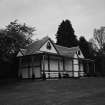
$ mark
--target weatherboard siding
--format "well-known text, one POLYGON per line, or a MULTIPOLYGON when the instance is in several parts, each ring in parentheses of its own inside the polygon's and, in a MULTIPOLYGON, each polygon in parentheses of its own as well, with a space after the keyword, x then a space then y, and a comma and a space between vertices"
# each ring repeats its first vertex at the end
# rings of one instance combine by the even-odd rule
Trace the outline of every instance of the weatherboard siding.
POLYGON ((56 59, 51 59, 50 62, 50 72, 51 70, 50 76, 53 77, 58 77, 58 70, 59 72, 58 67, 58 60, 56 59), (56 72, 53 72, 54 71, 56 72))
POLYGON ((40 67, 34 67, 33 69, 33 73, 36 79, 37 78, 41 78, 41 76, 40 67))
MULTIPOLYGON (((47 78, 50 77, 50 78, 57 77, 58 77, 59 72, 61 71, 61 75, 63 70, 64 72, 63 67, 63 62, 61 58, 53 56, 49 56, 49 60, 47 56, 44 61, 45 69, 46 70, 44 70, 47 78)), ((42 67, 43 69, 43 64, 42 67)))
POLYGON ((68 71, 72 71, 72 59, 67 59, 66 57, 65 62, 65 70, 68 71))
POLYGON ((73 71, 74 75, 73 73, 74 77, 78 77, 79 75, 79 66, 78 57, 76 53, 75 52, 73 63, 74 68, 73 71))
POLYGON ((84 63, 80 63, 80 76, 84 76, 83 64, 84 63))
POLYGON ((65 71, 69 71, 65 74, 68 74, 70 78, 71 76, 72 78, 72 59, 67 59, 66 57, 65 62, 65 71))
POLYGON ((31 57, 30 55, 31 60, 30 58, 28 62, 26 62, 27 60, 24 62, 24 58, 23 61, 21 61, 22 59, 20 60, 21 62, 20 61, 19 72, 19 76, 21 73, 21 75, 23 79, 26 78, 30 78, 34 77, 32 76, 33 74, 35 78, 41 78, 44 71, 46 75, 46 78, 50 78, 59 77, 59 73, 60 73, 62 78, 64 73, 65 75, 65 73, 68 74, 69 77, 75 77, 84 76, 83 65, 83 63, 78 61, 80 60, 76 58, 74 59, 68 58, 64 58, 52 55, 47 55, 47 53, 44 57, 44 61, 43 58, 41 61, 40 57, 36 56, 31 57), (64 63, 64 68, 63 66, 64 63))

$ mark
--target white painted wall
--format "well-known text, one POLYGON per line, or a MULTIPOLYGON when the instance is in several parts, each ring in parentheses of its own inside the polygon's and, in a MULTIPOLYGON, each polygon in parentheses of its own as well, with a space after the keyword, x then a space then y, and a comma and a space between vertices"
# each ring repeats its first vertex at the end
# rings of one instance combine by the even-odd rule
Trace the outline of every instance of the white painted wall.
MULTIPOLYGON (((65 61, 65 71, 72 71, 72 59, 70 59, 66 58, 65 61)), ((73 73, 71 72, 65 72, 70 76, 68 77, 72 77, 73 73)))
POLYGON ((28 78, 28 69, 26 68, 21 68, 22 73, 21 71, 22 75, 22 78, 28 78))
POLYGON ((80 63, 80 71, 83 71, 83 65, 84 64, 80 63))
MULTIPOLYGON (((46 74, 49 75, 50 75, 51 78, 56 77, 58 77, 58 62, 58 58, 53 56, 50 56, 50 71, 54 71, 46 74), (57 72, 53 72, 56 71, 57 71, 57 72)), ((47 62, 46 62, 47 64, 49 63, 47 62)))
MULTIPOLYGON (((23 79, 26 78, 32 78, 32 67, 28 68, 28 64, 26 63, 22 64, 19 66, 19 77, 21 74, 23 79), (29 70, 28 71, 28 69, 29 69, 29 70)), ((33 66, 36 66, 34 67, 33 68, 33 74, 34 72, 35 78, 40 78, 41 76, 40 67, 37 66, 40 66, 40 61, 38 59, 34 59, 34 61, 33 66)), ((32 63, 32 61, 30 64, 31 67, 32 63)))
POLYGON ((19 51, 17 55, 17 57, 23 56, 21 52, 19 51))
POLYGON ((21 60, 19 66, 19 71, 18 69, 19 73, 18 76, 20 77, 21 74, 22 78, 28 78, 29 77, 28 72, 28 67, 27 69, 28 64, 27 63, 23 63, 23 59, 21 58, 20 57, 21 60))
POLYGON ((79 65, 75 65, 74 63, 74 77, 78 77, 79 75, 79 71, 78 73, 79 69, 79 65))
POLYGON ((80 76, 84 76, 83 64, 81 62, 80 64, 80 69, 81 73, 80 71, 80 76))
MULTIPOLYGON (((46 76, 47 79, 49 77, 48 66, 48 59, 47 56, 44 60, 44 64, 46 76)), ((42 70, 43 68, 43 63, 42 65, 42 70)), ((43 62, 42 60, 41 62, 43 62)))
POLYGON ((30 68, 29 73, 29 78, 32 78, 32 68, 30 68))
POLYGON ((48 52, 53 53, 57 53, 56 49, 54 47, 50 41, 48 40, 40 49, 40 51, 48 52), (50 50, 46 48, 48 41, 51 45, 51 49, 50 50))
POLYGON ((57 71, 58 71, 58 61, 55 59, 51 59, 50 62, 50 71, 54 71, 52 70, 57 71))
POLYGON ((34 67, 33 70, 33 72, 35 76, 35 78, 40 78, 41 76, 40 67, 34 67))
POLYGON ((78 51, 80 51, 80 55, 77 56, 80 58, 84 58, 84 57, 81 50, 78 51))
MULTIPOLYGON (((56 59, 52 59, 51 61, 50 59, 50 71, 54 71, 52 70, 57 71, 58 71, 58 61, 56 59)), ((53 72, 49 75, 52 77, 58 77, 58 72, 53 72)))
POLYGON ((74 54, 74 58, 77 58, 75 59, 73 60, 74 70, 74 77, 78 77, 79 75, 78 70, 79 72, 79 63, 77 57, 78 59, 78 57, 76 53, 74 54))
MULTIPOLYGON (((53 56, 51 56, 50 59, 50 71, 54 71, 52 70, 57 71, 58 71, 58 72, 55 72, 50 73, 50 77, 58 77, 58 73, 59 71, 58 68, 58 58, 53 56)), ((24 64, 22 64, 20 67, 20 71, 19 75, 22 74, 22 77, 25 78, 31 78, 32 77, 32 68, 30 68, 30 74, 27 67, 27 64, 22 65, 24 64), (26 65, 26 68, 23 68, 23 65, 25 67, 26 65)), ((74 77, 78 77, 80 74, 80 76, 84 76, 83 68, 83 64, 81 63, 80 62, 80 67, 81 73, 78 74, 79 69, 78 60, 79 59, 73 59, 74 69, 74 77)), ((34 64, 32 65, 36 66, 35 68, 34 66, 33 71, 36 78, 40 78, 41 76, 41 74, 40 67, 37 67, 40 66, 40 62, 38 59, 34 59, 34 64)), ((65 70, 68 71, 72 71, 72 59, 70 59, 66 58, 65 61, 65 70)), ((59 61, 60 71, 64 71, 63 68, 63 62, 61 58, 59 58, 59 61)), ((45 58, 45 63, 44 61, 45 66, 45 70, 48 71, 48 60, 49 59, 45 58)), ((71 72, 65 72, 68 73, 71 78, 73 75, 73 73, 71 72)), ((49 72, 46 72, 46 76, 48 77, 49 76, 49 72)), ((64 73, 60 74, 63 75, 63 74, 64 73)), ((76 55, 75 56, 76 58, 76 55)))
POLYGON ((74 72, 77 71, 79 71, 79 65, 74 65, 74 72))
POLYGON ((36 57, 33 61, 33 66, 39 66, 40 64, 40 60, 37 58, 36 57))
POLYGON ((59 61, 60 71, 63 71, 63 60, 60 59, 59 61))
POLYGON ((44 62, 45 70, 48 71, 48 59, 45 59, 44 62))
MULTIPOLYGON (((29 71, 27 67, 25 68, 20 68, 20 72, 21 71, 19 75, 20 76, 21 74, 23 79, 28 78, 32 78, 32 68, 29 69, 29 71)), ((39 68, 33 68, 34 73, 36 77, 37 77, 41 77, 39 75, 40 73, 40 72, 39 68), (37 75, 38 75, 38 76, 37 76, 37 75)))
POLYGON ((74 58, 78 58, 77 54, 75 52, 74 57, 74 58))
MULTIPOLYGON (((48 58, 46 56, 44 64, 45 64, 46 77, 48 78, 50 74, 50 77, 58 77, 58 71, 59 72, 58 67, 58 59, 59 61, 60 71, 63 71, 63 63, 62 59, 57 57, 51 56, 50 57, 50 71, 57 71, 57 72, 49 72, 48 69, 48 58)), ((43 69, 43 64, 42 67, 43 69)))
MULTIPOLYGON (((64 60, 60 59, 59 60, 60 71, 64 71, 63 66, 63 61, 64 60)), ((60 73, 63 78, 63 74, 65 73, 61 72, 60 73)))
POLYGON ((65 70, 68 71, 72 71, 72 60, 71 59, 67 59, 66 57, 65 62, 65 70))

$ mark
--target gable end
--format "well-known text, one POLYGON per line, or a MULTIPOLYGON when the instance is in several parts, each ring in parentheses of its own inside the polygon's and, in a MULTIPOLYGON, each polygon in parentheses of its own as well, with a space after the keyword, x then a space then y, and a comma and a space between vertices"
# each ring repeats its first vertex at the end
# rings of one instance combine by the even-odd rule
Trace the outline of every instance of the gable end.
POLYGON ((40 51, 48 52, 52 53, 56 53, 57 54, 58 53, 52 41, 50 39, 47 41, 41 46, 40 51))

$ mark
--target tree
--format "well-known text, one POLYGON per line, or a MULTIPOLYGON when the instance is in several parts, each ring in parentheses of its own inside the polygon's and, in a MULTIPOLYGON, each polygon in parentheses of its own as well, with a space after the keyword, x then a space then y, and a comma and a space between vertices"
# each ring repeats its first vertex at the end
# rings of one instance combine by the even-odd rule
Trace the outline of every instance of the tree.
POLYGON ((96 52, 91 43, 92 42, 88 42, 85 38, 86 37, 81 36, 79 39, 79 46, 84 56, 84 57, 92 59, 96 54, 96 52))
MULTIPOLYGON (((96 51, 94 49, 91 43, 86 40, 85 37, 81 36, 79 39, 79 46, 86 60, 87 59, 95 60, 96 51)), ((87 60, 85 63, 85 59, 83 62, 84 66, 84 71, 88 76, 91 75, 91 76, 94 75, 94 71, 93 67, 94 67, 92 63, 93 62, 88 62, 89 70, 88 72, 87 67, 87 60)))
POLYGON ((94 30, 94 34, 93 38, 96 42, 97 45, 99 49, 100 54, 101 53, 105 52, 105 27, 101 27, 100 29, 96 29, 94 30))
POLYGON ((89 52, 89 44, 86 39, 82 36, 79 38, 79 46, 83 54, 86 58, 89 58, 90 53, 89 52))
POLYGON ((95 40, 92 38, 90 40, 89 38, 90 47, 92 50, 93 55, 96 56, 98 55, 99 49, 97 45, 95 40))
POLYGON ((71 47, 76 46, 78 45, 78 41, 75 34, 74 30, 70 21, 68 20, 63 21, 65 20, 63 20, 60 25, 59 24, 58 30, 56 34, 56 38, 57 40, 56 44, 67 47, 71 47))
POLYGON ((30 27, 25 24, 26 23, 22 24, 19 24, 17 20, 14 21, 9 23, 11 24, 7 25, 5 29, 1 29, 0 32, 0 56, 1 60, 10 60, 8 59, 14 56, 16 56, 16 55, 20 49, 21 48, 25 48, 26 45, 30 43, 31 43, 32 40, 31 39, 32 35, 33 37, 34 27, 30 27))

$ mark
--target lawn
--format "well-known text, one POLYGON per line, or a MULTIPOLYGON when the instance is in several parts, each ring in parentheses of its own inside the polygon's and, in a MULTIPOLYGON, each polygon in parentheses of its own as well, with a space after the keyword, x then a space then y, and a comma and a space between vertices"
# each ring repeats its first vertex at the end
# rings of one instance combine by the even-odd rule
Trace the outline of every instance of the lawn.
POLYGON ((35 81, 29 80, 20 81, 18 82, 8 83, 5 85, 0 85, 0 105, 105 105, 105 78, 96 78, 91 77, 89 78, 71 79, 70 78, 68 79, 50 80, 42 81, 44 80, 33 80, 35 81))

